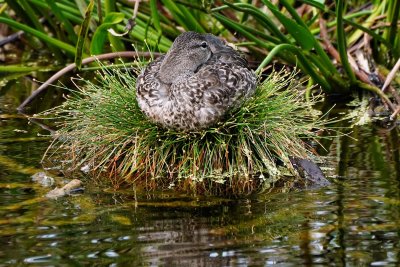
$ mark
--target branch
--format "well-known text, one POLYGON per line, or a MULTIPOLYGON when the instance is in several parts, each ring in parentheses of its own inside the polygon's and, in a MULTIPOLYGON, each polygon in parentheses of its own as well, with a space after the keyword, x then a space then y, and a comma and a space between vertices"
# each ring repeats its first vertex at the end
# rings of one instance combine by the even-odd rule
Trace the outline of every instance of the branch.
MULTIPOLYGON (((131 58, 144 57, 151 57, 151 55, 159 56, 159 53, 142 52, 128 51, 124 51, 120 52, 116 52, 97 55, 86 58, 82 60, 82 64, 88 64, 93 62, 97 60, 101 60, 112 59, 119 57, 131 58)), ((17 109, 22 114, 25 108, 35 97, 41 93, 51 84, 67 73, 76 68, 76 64, 72 63, 59 71, 52 76, 38 88, 26 99, 24 101, 17 109)))

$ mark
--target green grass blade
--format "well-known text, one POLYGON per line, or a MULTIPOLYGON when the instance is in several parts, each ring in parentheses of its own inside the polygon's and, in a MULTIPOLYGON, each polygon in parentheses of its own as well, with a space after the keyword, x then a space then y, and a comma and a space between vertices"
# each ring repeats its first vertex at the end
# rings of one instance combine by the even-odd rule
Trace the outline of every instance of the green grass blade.
POLYGON ((225 1, 223 2, 227 5, 211 10, 214 12, 230 7, 236 10, 247 13, 251 14, 254 18, 270 32, 273 34, 283 42, 286 43, 290 43, 290 42, 287 37, 283 34, 281 32, 272 20, 261 11, 257 8, 249 4, 242 3, 238 3, 232 4, 225 1))
POLYGON ((297 44, 307 51, 311 50, 316 42, 316 41, 313 35, 309 32, 307 27, 303 27, 303 25, 298 23, 295 21, 288 18, 278 10, 276 6, 275 6, 267 0, 263 0, 263 2, 269 9, 274 15, 282 24, 292 37, 296 40, 297 44))
MULTIPOLYGON (((217 18, 223 24, 233 29, 241 29, 241 32, 246 32, 252 35, 248 35, 250 36, 254 36, 251 38, 259 39, 256 37, 260 37, 268 42, 274 43, 268 45, 272 50, 273 44, 279 44, 281 43, 279 39, 270 35, 267 34, 249 26, 244 25, 238 22, 232 20, 220 14, 216 13, 212 14, 219 14, 213 17, 217 18)), ((248 41, 254 42, 253 39, 248 41)), ((261 40, 258 41, 262 42, 261 40)))
POLYGON ((114 0, 104 0, 105 13, 108 14, 108 13, 116 11, 115 7, 116 5, 116 1, 114 0))
POLYGON ((298 62, 303 70, 317 83, 327 92, 331 92, 332 90, 330 84, 326 81, 324 77, 323 77, 315 71, 312 65, 310 65, 310 61, 304 56, 302 51, 297 47, 293 45, 289 44, 281 44, 276 46, 272 49, 268 55, 259 66, 256 71, 256 73, 260 73, 265 66, 269 64, 276 55, 281 52, 286 50, 292 52, 298 56, 298 62))
MULTIPOLYGON (((329 57, 321 46, 319 42, 315 40, 314 45, 316 51, 321 58, 326 68, 328 68, 330 72, 334 73, 338 73, 337 70, 333 64, 329 57)), ((289 4, 287 0, 280 0, 280 2, 288 11, 294 20, 305 29, 308 31, 308 35, 314 36, 308 28, 307 24, 306 24, 298 14, 296 10, 289 4)), ((324 7, 323 5, 315 1, 312 2, 316 2, 315 4, 324 7)))
MULTIPOLYGON (((124 45, 120 38, 117 37, 112 35, 113 34, 108 33, 108 38, 111 45, 112 52, 113 51, 122 51, 126 50, 124 45)), ((116 0, 105 0, 104 3, 105 11, 105 13, 106 17, 109 13, 113 12, 117 12, 117 9, 116 0)))
POLYGON ((309 5, 317 8, 323 11, 325 10, 325 5, 320 2, 321 1, 309 0, 300 0, 300 1, 309 5))
POLYGON ((253 27, 249 26, 247 26, 241 23, 235 22, 231 20, 232 23, 235 24, 243 29, 243 31, 247 31, 252 34, 266 40, 266 41, 270 42, 274 44, 279 44, 282 42, 277 38, 272 36, 264 32, 260 31, 253 27))
POLYGON ((399 44, 400 32, 399 34, 398 24, 400 9, 400 1, 396 0, 393 0, 390 2, 388 18, 390 21, 390 25, 388 37, 388 41, 392 46, 393 50, 393 54, 395 58, 398 58, 400 53, 398 44, 399 44), (397 36, 397 40, 396 42, 396 38, 397 36))
MULTIPOLYGON (((85 13, 87 9, 87 4, 85 0, 75 0, 75 3, 78 8, 80 14, 83 18, 85 17, 85 13)), ((97 0, 97 5, 98 19, 100 24, 102 19, 102 15, 101 13, 99 14, 102 10, 101 5, 101 0, 97 0), (99 5, 100 2, 100 7, 99 5)), ((97 28, 97 24, 95 20, 92 15, 92 20, 91 18, 90 22, 89 26, 92 32, 96 32, 95 31, 97 28)))
MULTIPOLYGON (((67 13, 73 15, 77 18, 81 18, 82 17, 78 9, 74 6, 67 5, 56 1, 56 3, 55 3, 58 7, 63 13, 64 15, 67 13)), ((48 5, 42 0, 27 0, 30 2, 33 4, 34 4, 39 7, 39 6, 43 8, 48 8, 48 5)))
POLYGON ((228 28, 230 28, 236 31, 245 37, 249 40, 254 42, 261 47, 265 48, 269 50, 273 48, 275 44, 270 44, 266 42, 261 40, 249 32, 239 24, 234 22, 233 21, 218 13, 213 13, 213 15, 220 23, 224 25, 228 28))
POLYGON ((89 27, 90 19, 91 21, 91 16, 94 6, 94 0, 91 0, 89 4, 85 13, 85 17, 80 29, 78 41, 76 47, 75 63, 77 68, 80 69, 82 62, 83 53, 85 41, 86 40, 89 27))
MULTIPOLYGON (((60 8, 60 9, 63 15, 64 16, 72 22, 77 24, 81 24, 82 22, 82 17, 78 10, 66 5, 58 3, 55 4, 60 8)), ((28 0, 29 2, 33 4, 39 9, 44 9, 49 12, 51 12, 51 11, 48 6, 44 1, 40 0, 28 0)))
POLYGON ((170 0, 162 0, 162 2, 166 8, 170 11, 176 21, 183 27, 187 30, 194 31, 202 33, 206 32, 202 26, 194 17, 189 10, 185 6, 181 5, 177 5, 174 1, 170 0))
MULTIPOLYGON (((383 8, 385 5, 385 1, 382 1, 375 9, 371 15, 362 21, 362 23, 358 23, 360 26, 364 27, 364 29, 368 28, 372 26, 376 20, 376 18, 382 14, 383 8)), ((362 30, 358 28, 357 29, 352 35, 350 35, 347 41, 347 44, 352 44, 360 38, 365 30, 362 30)), ((376 39, 382 41, 390 46, 390 43, 381 36, 380 39, 376 39)), ((374 34, 376 35, 371 35, 375 38, 380 35, 374 34)), ((358 24, 356 23, 351 25, 355 27, 356 27, 355 24, 358 24)), ((343 17, 344 13, 340 15, 343 17)), ((344 22, 348 23, 350 22, 346 21, 344 22)), ((336 11, 336 15, 337 17, 337 13, 336 11)))
MULTIPOLYGON (((36 10, 32 7, 30 3, 29 3, 25 0, 19 0, 20 3, 30 20, 33 24, 36 29, 42 32, 45 32, 45 30, 36 14, 37 14, 36 10)), ((62 59, 62 56, 60 50, 56 47, 50 44, 47 44, 47 45, 50 50, 58 60, 62 59)))
MULTIPOLYGON (((360 23, 354 22, 351 19, 355 17, 373 13, 380 14, 382 5, 381 5, 373 12, 366 10, 362 10, 358 12, 346 15, 343 15, 343 19, 345 23, 350 25, 359 30, 353 34, 353 35, 349 37, 348 41, 349 45, 359 38, 363 32, 368 34, 385 45, 386 47, 390 48, 391 46, 389 42, 384 38, 380 35, 369 29, 370 23, 374 19, 370 18, 364 19, 365 22, 361 25, 360 23)), ((317 1, 309 0, 299 0, 300 2, 305 3, 317 8, 322 12, 324 12, 334 16, 336 16, 336 13, 328 9, 323 5, 317 1)), ((328 23, 329 26, 333 26, 336 25, 336 21, 331 22, 333 23, 328 23)), ((316 34, 320 31, 318 29, 312 31, 312 33, 316 34)))
POLYGON ((355 82, 356 78, 348 60, 346 42, 343 20, 344 8, 344 1, 342 0, 337 0, 336 4, 337 34, 338 51, 340 56, 341 62, 341 63, 351 82, 355 82))
POLYGON ((178 5, 178 6, 182 12, 185 18, 186 19, 187 19, 191 28, 191 30, 201 33, 206 33, 206 31, 203 27, 199 22, 188 8, 183 5, 178 5))
MULTIPOLYGON (((146 40, 146 44, 142 43, 145 47, 144 49, 147 49, 147 44, 151 47, 157 47, 160 52, 167 52, 169 49, 172 43, 171 41, 167 41, 167 39, 163 38, 162 37, 160 42, 158 39, 158 35, 149 33, 146 40)), ((130 36, 137 40, 139 40, 143 42, 143 36, 145 36, 145 28, 142 27, 138 25, 136 25, 134 30, 130 32, 130 36)), ((122 28, 122 26, 118 25, 117 24, 117 28, 122 28)))
POLYGON ((15 21, 4 17, 0 16, 0 23, 4 23, 10 26, 19 30, 21 30, 38 38, 42 40, 47 43, 51 44, 65 51, 66 52, 71 55, 75 55, 75 47, 72 46, 55 38, 53 38, 44 33, 37 30, 33 28, 15 21))
POLYGON ((18 14, 18 17, 23 21, 28 24, 32 22, 30 18, 26 13, 19 3, 17 1, 13 0, 5 0, 5 1, 10 8, 17 14, 18 14))
POLYGON ((150 4, 152 19, 155 28, 160 34, 162 31, 162 27, 161 29, 160 21, 159 12, 157 8, 157 0, 150 0, 150 4))
POLYGON ((8 65, 0 66, 0 73, 15 73, 26 72, 39 71, 43 72, 50 71, 54 70, 54 67, 38 66, 27 66, 19 64, 15 64, 17 65, 8 65))
POLYGON ((77 35, 74 30, 73 26, 69 20, 65 17, 61 11, 61 9, 56 5, 54 0, 46 0, 46 1, 50 8, 52 12, 55 16, 57 20, 61 23, 63 28, 65 28, 65 29, 68 34, 68 38, 71 42, 75 44, 76 43, 78 39, 77 35))
POLYGON ((111 12, 106 15, 106 16, 103 23, 96 30, 92 38, 90 46, 90 51, 91 55, 101 54, 103 50, 104 44, 107 38, 108 34, 108 29, 109 29, 114 25, 119 23, 123 21, 124 17, 124 14, 117 12, 111 12))
POLYGON ((19 2, 23 8, 27 15, 28 15, 34 26, 34 27, 40 31, 44 32, 44 28, 40 22, 36 14, 37 14, 26 0, 19 0, 19 2))

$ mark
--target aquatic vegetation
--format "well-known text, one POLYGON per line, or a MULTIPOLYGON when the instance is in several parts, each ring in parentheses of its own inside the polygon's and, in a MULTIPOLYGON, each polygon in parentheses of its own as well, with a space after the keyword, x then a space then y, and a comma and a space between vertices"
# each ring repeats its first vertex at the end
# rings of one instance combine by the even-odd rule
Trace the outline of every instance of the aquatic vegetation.
POLYGON ((208 129, 190 133, 168 130, 150 122, 140 110, 137 104, 135 92, 136 75, 135 70, 114 68, 101 70, 95 82, 80 80, 83 85, 77 86, 77 90, 71 90, 71 94, 63 104, 39 115, 55 119, 59 127, 54 140, 46 154, 46 160, 51 161, 63 158, 64 170, 73 169, 77 170, 87 165, 99 179, 107 178, 116 188, 123 184, 131 184, 138 188, 152 189, 173 188, 200 193, 225 194, 223 193, 243 194, 269 188, 285 175, 296 177, 297 173, 290 160, 291 157, 306 158, 314 158, 311 146, 306 143, 304 139, 311 141, 317 137, 313 130, 320 129, 326 122, 322 119, 318 119, 311 106, 316 100, 310 103, 304 102, 298 89, 299 83, 294 77, 295 73, 273 72, 259 85, 254 96, 247 100, 243 106, 229 114, 225 120, 208 129))
MULTIPOLYGON (((140 51, 148 51, 149 46, 153 51, 167 52, 174 38, 184 31, 208 32, 225 38, 247 51, 251 51, 256 61, 265 58, 260 70, 272 60, 277 59, 293 66, 298 66, 305 74, 309 75, 313 84, 318 84, 325 93, 350 93, 360 89, 369 90, 379 95, 394 111, 395 107, 387 97, 378 89, 379 83, 373 83, 368 75, 377 79, 383 71, 368 70, 360 61, 359 55, 354 52, 363 48, 370 65, 376 65, 372 58, 387 68, 393 67, 400 54, 400 36, 398 32, 398 25, 400 5, 397 0, 372 1, 368 4, 362 1, 353 1, 346 4, 341 0, 331 4, 313 0, 290 1, 282 0, 277 3, 268 0, 244 2, 240 1, 182 1, 158 0, 132 2, 121 0, 86 1, 82 0, 53 2, 41 0, 32 1, 6 0, 0 11, 0 22, 26 33, 34 47, 39 42, 46 46, 58 62, 63 62, 66 56, 74 60, 79 69, 83 58, 111 51, 131 50, 133 44, 140 51), (54 16, 49 16, 50 11, 54 16)), ((390 89, 390 93, 400 102, 400 97, 390 89)))
MULTIPOLYGON (((283 0, 277 3, 266 0, 248 3, 240 1, 172 1, 168 0, 130 3, 125 1, 60 1, 56 3, 39 0, 18 1, 6 0, 0 9, 0 21, 17 30, 22 30, 32 49, 39 43, 54 55, 54 65, 73 59, 78 69, 90 61, 88 55, 98 55, 105 52, 131 50, 132 42, 139 53, 151 51, 167 51, 173 39, 183 31, 210 32, 224 38, 252 56, 250 60, 259 75, 273 59, 291 66, 296 66, 309 77, 309 82, 303 92, 310 103, 301 103, 304 99, 297 96, 295 105, 280 117, 280 126, 273 131, 262 124, 248 124, 251 116, 242 109, 231 115, 239 116, 241 121, 229 120, 224 124, 200 133, 185 135, 162 131, 155 125, 151 126, 137 114, 135 118, 138 125, 119 118, 122 113, 129 117, 135 112, 126 100, 134 96, 126 96, 127 92, 120 92, 124 97, 118 100, 112 97, 121 90, 111 90, 113 84, 102 84, 107 90, 97 88, 93 83, 79 89, 83 96, 68 99, 66 105, 78 105, 69 107, 88 122, 81 124, 74 120, 74 113, 62 112, 59 108, 53 109, 66 117, 64 139, 58 139, 71 149, 74 165, 79 166, 92 159, 94 169, 103 172, 120 174, 128 180, 140 180, 144 177, 172 177, 166 186, 175 186, 181 177, 188 177, 192 174, 192 180, 203 180, 214 175, 210 170, 242 176, 258 174, 263 178, 262 170, 266 168, 268 173, 277 173, 278 165, 291 166, 288 152, 261 133, 282 134, 279 130, 292 122, 281 118, 297 118, 297 108, 304 110, 313 103, 312 96, 317 89, 329 94, 348 94, 364 90, 372 92, 380 98, 390 112, 390 119, 395 120, 400 110, 400 95, 388 81, 381 91, 382 73, 389 74, 385 67, 377 68, 373 59, 389 68, 394 65, 400 54, 399 37, 397 33, 400 6, 395 0, 375 1, 368 5, 357 1, 346 4, 340 0, 331 5, 312 0, 306 0, 293 3, 283 0), (148 146, 136 146, 137 129, 146 129, 148 146), (156 159, 162 168, 144 164, 147 158, 156 159), (204 154, 202 145, 210 141, 212 154, 204 154), (138 153, 143 161, 135 162, 136 157, 127 157, 128 153, 138 153), (244 134, 247 130, 262 129, 255 136, 244 134), (234 146, 239 147, 239 159, 222 155, 236 155, 234 146), (157 140, 166 140, 165 146, 160 142, 155 149, 151 145, 157 140), (90 115, 102 117, 102 121, 85 119, 90 115), (119 106, 130 107, 122 111, 112 106, 114 102, 119 106), (171 149, 167 144, 174 144, 181 139, 181 144, 171 149), (94 106, 78 102, 81 98, 89 101, 94 106), (108 105, 114 108, 114 114, 104 107, 108 105), (102 107, 97 105, 104 100, 107 105, 102 107), (354 53, 364 48, 365 54, 354 53), (81 129, 74 128, 73 124, 81 125, 81 129), (217 157, 221 161, 213 161, 211 157, 217 157), (180 159, 178 166, 171 164, 180 159), (88 127, 86 134, 82 129, 88 127), (81 151, 82 146, 89 148, 81 151), (74 139, 72 133, 79 137, 74 139), (258 146, 262 140, 265 144, 258 146)), ((265 102, 252 106, 254 112, 266 117, 257 117, 259 123, 268 118, 265 113, 271 103, 286 104, 275 99, 286 90, 279 90, 263 98, 260 94, 256 95, 265 102), (273 101, 266 101, 270 96, 273 101)), ((294 134, 283 133, 280 139, 290 139, 294 136, 308 136, 309 132, 296 130, 294 134)), ((28 71, 16 65, 8 70, 28 71)), ((120 87, 129 85, 118 78, 120 87)), ((310 129, 313 125, 310 119, 305 128, 310 129)), ((396 67, 391 78, 396 81, 396 67)), ((114 184, 118 186, 121 181, 116 178, 114 184)), ((103 76, 104 80, 110 79, 108 74, 103 76)), ((24 102, 19 110, 24 112, 24 102)), ((302 118, 310 114, 300 113, 302 118)))

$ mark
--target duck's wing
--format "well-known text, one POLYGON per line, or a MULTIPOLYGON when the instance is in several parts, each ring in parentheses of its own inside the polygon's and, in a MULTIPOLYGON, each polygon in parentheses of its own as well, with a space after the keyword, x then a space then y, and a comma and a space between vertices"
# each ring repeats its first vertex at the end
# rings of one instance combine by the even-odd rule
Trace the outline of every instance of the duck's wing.
POLYGON ((158 79, 157 75, 159 71, 161 63, 164 57, 163 55, 152 62, 150 62, 137 78, 136 85, 136 92, 138 101, 141 106, 145 103, 149 106, 157 105, 166 95, 167 90, 166 85, 162 84, 160 80, 158 79))
MULTIPOLYGON (((197 99, 196 103, 203 107, 208 107, 223 111, 224 113, 230 109, 238 107, 246 99, 254 93, 256 85, 256 76, 251 70, 241 64, 230 63, 232 62, 225 63, 217 60, 209 62, 201 67, 196 74, 189 79, 186 83, 188 87, 193 88, 197 99)), ((233 61, 235 58, 228 55, 219 54, 222 56, 226 56, 233 61)))
POLYGON ((173 93, 184 111, 183 114, 188 118, 184 119, 189 123, 191 117, 194 118, 193 128, 203 128, 222 120, 225 115, 232 110, 238 108, 254 91, 256 83, 255 75, 252 71, 237 64, 230 64, 218 62, 208 62, 204 65, 194 75, 176 85, 171 86, 173 93))

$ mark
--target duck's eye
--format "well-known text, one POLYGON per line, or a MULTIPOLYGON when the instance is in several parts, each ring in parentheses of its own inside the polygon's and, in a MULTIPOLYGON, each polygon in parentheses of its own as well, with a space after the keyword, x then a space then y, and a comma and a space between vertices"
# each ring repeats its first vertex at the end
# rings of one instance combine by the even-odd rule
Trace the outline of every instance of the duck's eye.
POLYGON ((207 42, 202 42, 200 46, 205 49, 206 48, 208 47, 207 42))

